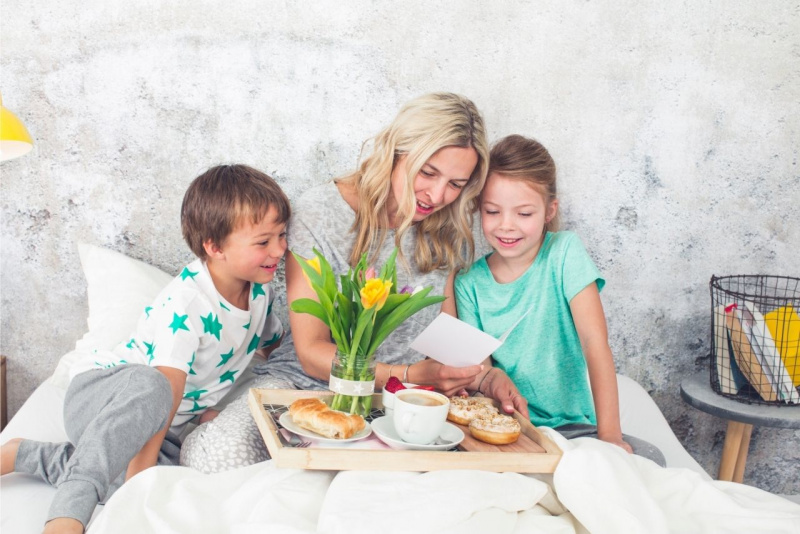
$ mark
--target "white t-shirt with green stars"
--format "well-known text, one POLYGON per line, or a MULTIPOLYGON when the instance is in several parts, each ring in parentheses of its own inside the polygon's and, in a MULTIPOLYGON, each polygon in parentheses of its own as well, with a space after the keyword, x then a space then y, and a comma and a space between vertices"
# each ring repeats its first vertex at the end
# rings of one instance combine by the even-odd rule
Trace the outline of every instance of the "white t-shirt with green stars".
POLYGON ((95 351, 83 361, 71 367, 70 379, 82 372, 127 364, 140 364, 175 368, 188 373, 183 398, 172 424, 174 430, 221 400, 245 370, 256 350, 277 343, 283 332, 283 327, 272 310, 274 292, 269 285, 251 284, 249 310, 241 310, 229 303, 217 292, 205 263, 198 259, 183 269, 181 273, 163 289, 153 304, 145 309, 131 338, 111 351, 95 351))

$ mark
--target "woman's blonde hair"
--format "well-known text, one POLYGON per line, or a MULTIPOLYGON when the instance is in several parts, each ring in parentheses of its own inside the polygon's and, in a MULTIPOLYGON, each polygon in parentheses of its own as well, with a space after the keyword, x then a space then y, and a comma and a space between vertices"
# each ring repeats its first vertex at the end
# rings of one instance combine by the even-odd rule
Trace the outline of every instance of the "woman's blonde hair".
POLYGON ((395 164, 401 156, 406 156, 407 179, 404 197, 399 199, 399 213, 404 213, 404 218, 396 228, 395 243, 398 247, 404 234, 412 226, 414 213, 414 182, 423 165, 439 150, 446 147, 473 147, 477 153, 478 161, 468 181, 454 202, 433 213, 418 223, 414 259, 418 269, 424 273, 443 268, 451 269, 467 267, 474 257, 474 241, 472 233, 473 214, 477 207, 477 198, 484 185, 487 174, 489 153, 483 120, 475 105, 468 98, 452 93, 430 93, 408 102, 400 111, 392 123, 372 139, 372 151, 362 162, 357 171, 338 180, 353 186, 358 196, 358 205, 352 230, 357 234, 349 260, 351 265, 355 265, 365 251, 376 255, 384 241, 391 222, 386 208, 391 192, 391 177, 395 164))
MULTIPOLYGON (((524 182, 535 189, 544 196, 547 207, 553 201, 557 199, 557 170, 555 162, 546 148, 536 140, 515 134, 506 137, 497 142, 492 148, 490 157, 489 174, 497 174, 506 178, 524 182)), ((554 232, 559 230, 560 224, 560 217, 557 210, 555 216, 545 224, 544 230, 554 232)))

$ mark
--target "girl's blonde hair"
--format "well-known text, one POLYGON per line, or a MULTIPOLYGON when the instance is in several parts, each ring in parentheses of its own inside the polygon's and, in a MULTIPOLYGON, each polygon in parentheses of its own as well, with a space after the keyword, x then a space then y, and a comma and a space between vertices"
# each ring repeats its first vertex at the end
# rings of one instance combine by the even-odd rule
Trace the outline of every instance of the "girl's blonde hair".
POLYGON ((386 207, 391 191, 391 176, 395 164, 401 156, 406 156, 407 179, 404 197, 399 199, 399 213, 406 214, 396 229, 395 244, 399 247, 403 234, 412 226, 414 213, 414 182, 423 165, 439 150, 446 147, 473 147, 478 155, 478 161, 472 174, 455 201, 418 222, 414 258, 418 270, 424 273, 443 268, 451 269, 467 267, 474 257, 474 242, 472 232, 472 217, 477 208, 477 198, 484 185, 487 174, 489 153, 483 120, 475 105, 467 98, 451 93, 432 93, 417 98, 405 104, 391 124, 372 139, 372 151, 362 162, 357 171, 338 180, 353 186, 358 196, 358 205, 352 231, 356 233, 355 243, 349 258, 350 265, 355 265, 363 253, 369 251, 376 254, 384 242, 390 222, 386 207))
MULTIPOLYGON (((545 198, 545 203, 548 207, 551 202, 557 199, 557 171, 555 162, 546 148, 536 140, 517 135, 509 135, 496 143, 493 147, 490 154, 489 175, 497 174, 507 178, 524 182, 539 191, 545 198)), ((560 217, 557 210, 555 216, 545 224, 545 231, 557 232, 560 225, 560 217)))

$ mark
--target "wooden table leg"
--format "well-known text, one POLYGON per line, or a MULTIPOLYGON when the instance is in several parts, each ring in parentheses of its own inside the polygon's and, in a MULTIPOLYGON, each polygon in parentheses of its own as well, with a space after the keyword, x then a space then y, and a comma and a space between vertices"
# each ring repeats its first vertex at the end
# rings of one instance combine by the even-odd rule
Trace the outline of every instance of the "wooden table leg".
POLYGON ((718 479, 726 481, 742 482, 749 446, 752 430, 752 425, 729 420, 720 465, 718 479))
POLYGON ((745 423, 741 439, 741 442, 732 479, 733 482, 742 483, 751 437, 753 426, 745 423))

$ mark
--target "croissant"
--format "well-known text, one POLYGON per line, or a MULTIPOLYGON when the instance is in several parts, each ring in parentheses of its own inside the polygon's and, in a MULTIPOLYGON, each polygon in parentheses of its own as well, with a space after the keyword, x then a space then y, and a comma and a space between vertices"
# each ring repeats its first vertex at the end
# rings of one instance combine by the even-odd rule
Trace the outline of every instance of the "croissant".
POLYGON ((347 439, 365 428, 366 424, 364 418, 354 413, 353 415, 331 410, 324 402, 317 398, 304 398, 294 401, 288 409, 294 423, 301 427, 329 438, 340 439, 347 439))

